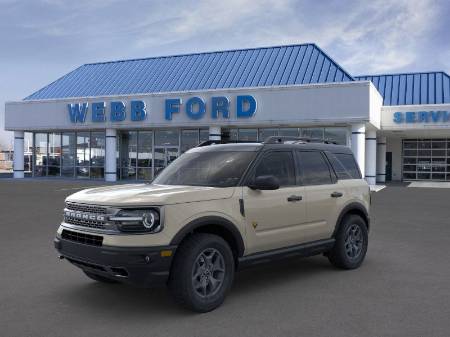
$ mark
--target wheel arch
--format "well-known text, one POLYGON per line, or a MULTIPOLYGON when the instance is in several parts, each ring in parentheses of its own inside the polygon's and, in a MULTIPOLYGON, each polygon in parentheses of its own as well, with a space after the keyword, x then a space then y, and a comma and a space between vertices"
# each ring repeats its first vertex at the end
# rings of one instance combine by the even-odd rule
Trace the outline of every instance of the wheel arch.
POLYGON ((223 238, 230 246, 236 259, 243 256, 244 250, 245 248, 242 236, 236 225, 229 220, 218 216, 206 216, 194 220, 190 222, 181 229, 173 238, 170 243, 172 245, 178 245, 187 237, 195 233, 208 233, 217 235, 223 238))
POLYGON ((369 231, 370 227, 370 219, 369 215, 365 206, 358 202, 352 202, 343 208, 337 220, 334 232, 333 233, 332 237, 336 237, 335 236, 339 229, 342 223, 342 221, 347 215, 354 214, 359 216, 364 219, 365 222, 367 226, 367 231, 369 231))

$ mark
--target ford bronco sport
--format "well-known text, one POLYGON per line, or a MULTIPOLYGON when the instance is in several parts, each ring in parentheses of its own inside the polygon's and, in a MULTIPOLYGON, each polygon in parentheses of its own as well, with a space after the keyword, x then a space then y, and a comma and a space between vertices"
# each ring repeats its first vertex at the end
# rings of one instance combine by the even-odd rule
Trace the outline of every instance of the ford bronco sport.
POLYGON ((122 282, 144 287, 166 283, 177 301, 194 311, 203 312, 212 310, 221 304, 232 284, 235 272, 238 268, 286 256, 300 256, 325 255, 334 266, 345 269, 353 269, 360 266, 365 256, 368 242, 370 193, 368 185, 362 177, 350 149, 344 146, 308 142, 301 139, 285 137, 270 137, 266 142, 199 146, 188 151, 168 166, 150 183, 109 186, 84 190, 67 197, 64 212, 64 219, 57 232, 55 246, 61 257, 78 267, 91 279, 105 283, 122 282))

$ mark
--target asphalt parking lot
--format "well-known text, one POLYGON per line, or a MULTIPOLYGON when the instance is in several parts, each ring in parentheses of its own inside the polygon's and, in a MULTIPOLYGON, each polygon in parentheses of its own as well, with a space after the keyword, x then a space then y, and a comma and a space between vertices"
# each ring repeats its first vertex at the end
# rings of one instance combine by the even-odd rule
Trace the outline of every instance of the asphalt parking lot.
POLYGON ((335 270, 322 256, 305 259, 295 259, 245 270, 239 273, 232 290, 223 306, 213 312, 199 315, 186 311, 175 304, 165 289, 142 290, 120 285, 107 285, 94 282, 66 262, 58 260, 52 242, 62 212, 64 197, 84 186, 90 186, 96 183, 37 180, 28 180, 17 182, 7 179, 0 179, 0 254, 1 258, 0 285, 0 335, 5 337, 22 336, 211 336, 369 336, 448 337, 450 333, 450 189, 406 188, 402 186, 391 186, 373 195, 372 226, 367 259, 360 269, 352 271, 335 270))

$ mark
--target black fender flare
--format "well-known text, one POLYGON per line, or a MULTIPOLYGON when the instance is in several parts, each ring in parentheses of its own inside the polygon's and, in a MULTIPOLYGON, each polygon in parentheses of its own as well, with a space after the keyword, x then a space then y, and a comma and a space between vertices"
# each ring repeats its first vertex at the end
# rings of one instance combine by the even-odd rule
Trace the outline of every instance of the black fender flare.
POLYGON ((170 243, 170 245, 179 245, 186 236, 198 229, 205 226, 216 226, 230 233, 235 243, 238 257, 242 257, 245 249, 244 241, 240 232, 235 224, 229 220, 219 216, 204 216, 191 221, 180 230, 173 238, 170 243))
POLYGON ((367 226, 367 230, 369 231, 370 225, 370 218, 368 212, 366 208, 362 203, 358 202, 352 202, 344 207, 341 211, 336 223, 333 233, 332 237, 335 237, 343 218, 348 214, 350 213, 354 213, 358 214, 362 216, 366 222, 367 226))

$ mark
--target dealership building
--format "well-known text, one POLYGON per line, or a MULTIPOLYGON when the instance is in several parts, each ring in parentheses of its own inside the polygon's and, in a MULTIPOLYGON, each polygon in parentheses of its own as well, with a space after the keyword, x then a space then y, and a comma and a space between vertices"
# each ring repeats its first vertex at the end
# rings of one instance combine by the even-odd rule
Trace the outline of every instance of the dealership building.
POLYGON ((14 131, 14 178, 24 178, 24 171, 30 170, 33 177, 56 177, 115 180, 148 180, 185 151, 208 139, 218 140, 261 141, 272 135, 321 138, 350 146, 363 174, 371 185, 391 180, 402 181, 425 180, 450 182, 450 76, 443 72, 429 72, 356 76, 347 72, 315 44, 294 45, 212 52, 85 64, 20 101, 5 103, 5 129, 14 131), (24 132, 32 132, 33 144, 29 163, 24 161, 24 132))

